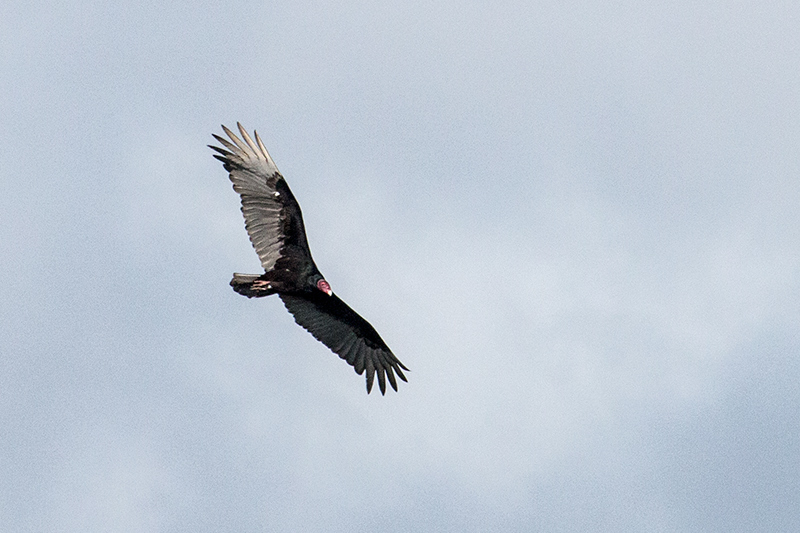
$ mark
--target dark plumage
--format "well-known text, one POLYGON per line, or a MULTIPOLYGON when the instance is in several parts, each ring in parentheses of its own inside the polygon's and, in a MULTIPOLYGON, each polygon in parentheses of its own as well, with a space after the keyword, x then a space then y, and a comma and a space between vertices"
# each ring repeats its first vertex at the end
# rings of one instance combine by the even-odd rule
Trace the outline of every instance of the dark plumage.
POLYGON ((222 126, 230 141, 220 136, 212 135, 225 148, 209 145, 215 152, 214 157, 223 162, 235 190, 241 197, 245 225, 251 242, 257 253, 265 270, 264 274, 234 274, 231 285, 235 291, 250 298, 277 294, 297 323, 352 366, 359 375, 366 371, 367 392, 371 392, 376 372, 381 393, 385 393, 387 377, 393 389, 397 390, 396 375, 407 382, 402 370, 408 370, 394 355, 372 326, 334 294, 313 261, 307 240, 300 207, 257 133, 254 142, 241 125, 237 123, 243 141, 227 128, 222 126))

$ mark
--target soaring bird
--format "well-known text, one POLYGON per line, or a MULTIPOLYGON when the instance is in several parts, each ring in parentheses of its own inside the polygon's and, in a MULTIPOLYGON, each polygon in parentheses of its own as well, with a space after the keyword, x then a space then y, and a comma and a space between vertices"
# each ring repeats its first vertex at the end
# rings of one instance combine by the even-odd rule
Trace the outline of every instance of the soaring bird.
POLYGON ((395 374, 404 381, 408 381, 401 370, 409 370, 395 356, 371 324, 353 310, 335 294, 313 261, 307 240, 300 206, 257 133, 254 141, 243 127, 237 123, 242 140, 223 124, 222 128, 230 140, 212 133, 222 147, 208 145, 217 152, 214 157, 222 162, 236 192, 240 195, 246 230, 265 271, 262 275, 234 273, 230 284, 236 292, 250 298, 277 294, 299 325, 352 366, 358 375, 365 373, 367 394, 371 391, 376 372, 381 393, 385 394, 387 377, 393 389, 397 390, 395 374))

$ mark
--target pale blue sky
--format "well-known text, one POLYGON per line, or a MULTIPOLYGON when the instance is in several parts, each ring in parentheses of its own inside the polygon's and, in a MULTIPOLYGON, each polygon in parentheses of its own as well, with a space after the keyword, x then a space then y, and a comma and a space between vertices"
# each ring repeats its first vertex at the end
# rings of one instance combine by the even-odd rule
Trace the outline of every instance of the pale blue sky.
POLYGON ((0 10, 0 300, 0 530, 41 532, 442 531, 800 531, 800 92, 800 5, 794 2, 428 2, 391 6, 373 2, 125 3, 8 2, 0 10), (258 270, 231 184, 205 144, 236 120, 259 132, 301 204, 315 260, 337 293, 370 321, 411 371, 398 393, 365 395, 363 378, 296 325, 277 299, 243 299, 227 286, 231 273, 258 270))

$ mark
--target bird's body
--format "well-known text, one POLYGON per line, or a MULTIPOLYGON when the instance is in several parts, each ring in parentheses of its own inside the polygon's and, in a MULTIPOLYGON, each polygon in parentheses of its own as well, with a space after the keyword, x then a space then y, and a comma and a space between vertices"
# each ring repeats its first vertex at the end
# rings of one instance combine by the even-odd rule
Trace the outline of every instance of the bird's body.
POLYGON ((408 370, 394 355, 372 326, 334 294, 311 257, 300 207, 258 135, 255 143, 241 125, 237 124, 243 141, 226 127, 222 126, 230 141, 220 136, 213 136, 224 148, 209 145, 215 152, 214 157, 222 161, 236 192, 240 195, 247 232, 265 270, 264 274, 234 274, 231 285, 235 291, 248 297, 260 297, 278 294, 295 321, 352 366, 358 374, 366 373, 367 392, 371 391, 376 372, 381 392, 385 393, 386 378, 397 391, 395 374, 406 382, 402 369, 408 370))

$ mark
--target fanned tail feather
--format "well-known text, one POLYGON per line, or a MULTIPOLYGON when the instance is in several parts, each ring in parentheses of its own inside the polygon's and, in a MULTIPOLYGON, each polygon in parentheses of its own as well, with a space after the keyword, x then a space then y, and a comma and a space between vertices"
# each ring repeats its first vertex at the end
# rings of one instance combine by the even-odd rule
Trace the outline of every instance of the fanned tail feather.
POLYGON ((234 291, 249 298, 269 296, 276 293, 276 290, 265 287, 254 287, 253 284, 262 277, 261 275, 253 274, 246 274, 234 273, 233 277, 230 284, 234 291))

